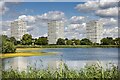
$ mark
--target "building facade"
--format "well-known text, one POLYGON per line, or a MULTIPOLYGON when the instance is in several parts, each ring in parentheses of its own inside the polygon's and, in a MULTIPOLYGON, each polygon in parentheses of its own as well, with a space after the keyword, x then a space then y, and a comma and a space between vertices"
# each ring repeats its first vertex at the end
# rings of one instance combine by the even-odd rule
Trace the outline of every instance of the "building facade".
POLYGON ((27 24, 25 21, 21 20, 15 20, 15 21, 11 23, 11 37, 15 37, 15 39, 19 41, 20 40, 21 40, 23 35, 26 34, 27 30, 26 28, 27 24))
POLYGON ((64 22, 62 21, 50 21, 48 24, 48 44, 56 44, 57 40, 60 38, 64 39, 64 22))
POLYGON ((93 42, 94 43, 100 43, 101 38, 102 40, 103 32, 103 24, 97 21, 91 21, 87 23, 86 26, 86 34, 87 38, 93 42))

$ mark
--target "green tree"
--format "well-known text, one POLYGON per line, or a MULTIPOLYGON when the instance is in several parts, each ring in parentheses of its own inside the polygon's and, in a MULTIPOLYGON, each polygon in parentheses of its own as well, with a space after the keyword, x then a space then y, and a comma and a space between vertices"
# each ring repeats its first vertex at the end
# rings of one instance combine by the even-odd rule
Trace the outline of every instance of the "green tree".
POLYGON ((120 45, 120 38, 115 38, 114 41, 115 45, 120 45))
POLYGON ((41 37, 42 41, 42 45, 47 45, 48 43, 47 37, 41 37))
POLYGON ((115 44, 113 38, 112 37, 109 37, 101 39, 101 44, 104 45, 114 45, 115 44))
POLYGON ((34 40, 36 41, 33 43, 37 45, 37 40, 39 39, 35 38, 34 40))
POLYGON ((0 36, 1 41, 2 40, 1 45, 2 49, 1 47, 2 50, 0 51, 3 53, 14 53, 16 51, 16 47, 15 47, 13 42, 11 42, 10 38, 5 35, 1 35, 3 36, 0 36))
POLYGON ((40 37, 37 39, 35 39, 35 44, 40 45, 47 45, 48 43, 47 37, 40 37))
POLYGON ((65 45, 65 40, 61 38, 60 37, 57 41, 57 45, 65 45))
POLYGON ((72 40, 66 40, 66 44, 68 45, 72 45, 72 43, 73 45, 72 40))
POLYGON ((13 42, 15 46, 16 44, 17 46, 17 41, 14 37, 10 37, 10 42, 13 42))
POLYGON ((89 39, 85 38, 81 40, 80 43, 82 45, 91 45, 92 43, 89 39))
POLYGON ((73 41, 75 45, 80 45, 80 40, 78 39, 72 39, 72 41, 73 41))
POLYGON ((32 36, 28 34, 24 34, 26 35, 23 35, 21 41, 23 45, 31 45, 32 43, 32 36))
POLYGON ((2 41, 10 41, 8 37, 6 36, 8 35, 2 35, 1 37, 2 41))
POLYGON ((4 41, 2 44, 2 53, 14 53, 16 50, 16 48, 12 42, 8 41, 4 41))

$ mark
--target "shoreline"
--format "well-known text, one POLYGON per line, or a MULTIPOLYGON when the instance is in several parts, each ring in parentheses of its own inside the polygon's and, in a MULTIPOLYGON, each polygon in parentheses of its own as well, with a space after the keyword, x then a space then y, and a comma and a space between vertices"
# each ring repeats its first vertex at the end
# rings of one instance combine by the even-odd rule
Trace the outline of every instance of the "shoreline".
POLYGON ((17 57, 24 57, 37 56, 42 56, 51 55, 55 55, 57 53, 49 52, 25 52, 23 51, 30 50, 38 50, 36 49, 40 50, 44 50, 41 48, 42 49, 38 48, 17 48, 15 53, 10 53, 0 54, 0 58, 3 59, 17 57))
POLYGON ((120 46, 118 45, 17 45, 16 48, 120 48, 120 46))
POLYGON ((49 48, 120 48, 116 45, 110 45, 112 46, 108 45, 103 45, 105 46, 101 45, 103 46, 99 45, 94 46, 92 45, 51 45, 37 46, 39 45, 35 46, 36 45, 32 46, 24 45, 25 46, 22 45, 18 45, 20 46, 16 46, 16 52, 14 53, 10 53, 0 54, 0 58, 2 59, 16 57, 24 57, 35 56, 39 56, 54 55, 58 53, 50 52, 40 52, 42 51, 38 52, 31 52, 29 51, 36 50, 43 50, 49 48), (29 50, 28 52, 26 51, 29 50))
POLYGON ((0 58, 3 59, 17 57, 24 57, 37 56, 42 56, 51 55, 55 55, 57 53, 52 53, 48 52, 50 53, 37 52, 30 52, 32 53, 27 52, 23 52, 19 53, 21 52, 17 52, 15 53, 10 53, 4 54, 0 54, 0 58))

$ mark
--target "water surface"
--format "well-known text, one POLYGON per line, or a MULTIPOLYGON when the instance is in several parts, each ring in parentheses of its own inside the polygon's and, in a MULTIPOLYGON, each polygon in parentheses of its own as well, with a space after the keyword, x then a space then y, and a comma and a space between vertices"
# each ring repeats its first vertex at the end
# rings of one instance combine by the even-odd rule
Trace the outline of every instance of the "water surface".
MULTIPOLYGON (((20 70, 27 70, 28 66, 30 66, 34 68, 40 69, 49 67, 55 68, 59 67, 60 64, 64 62, 65 63, 70 67, 68 68, 78 69, 83 67, 87 64, 99 63, 104 66, 107 66, 105 65, 111 62, 116 64, 117 66, 118 54, 118 48, 48 48, 50 49, 40 50, 32 50, 33 51, 32 52, 36 51, 34 52, 55 52, 58 54, 54 55, 39 56, 23 57, 17 57, 5 59, 3 61, 3 68, 6 70, 12 67, 12 68, 20 70)), ((28 50, 30 52, 31 50, 28 50)))

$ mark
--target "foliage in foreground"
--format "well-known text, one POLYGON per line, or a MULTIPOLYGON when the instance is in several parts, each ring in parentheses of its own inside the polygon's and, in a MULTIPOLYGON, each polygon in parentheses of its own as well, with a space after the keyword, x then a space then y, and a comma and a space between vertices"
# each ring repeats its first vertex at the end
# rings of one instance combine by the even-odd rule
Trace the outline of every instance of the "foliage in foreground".
POLYGON ((29 70, 28 71, 24 71, 20 72, 16 70, 10 69, 12 70, 2 71, 2 78, 48 78, 50 79, 55 78, 59 79, 64 78, 79 78, 83 79, 87 80, 85 79, 90 79, 90 80, 92 79, 99 78, 99 80, 103 79, 107 80, 106 79, 118 80, 118 79, 120 72, 118 71, 118 67, 117 67, 113 65, 109 68, 105 69, 103 69, 103 67, 98 64, 94 64, 92 65, 86 66, 83 68, 79 70, 77 70, 69 69, 67 65, 65 64, 61 64, 60 67, 54 70, 49 68, 49 66, 47 69, 43 69, 37 70, 34 68, 34 69, 30 67, 29 66, 29 70))
POLYGON ((11 38, 6 37, 8 36, 2 35, 1 37, 0 35, 0 39, 2 40, 1 44, 2 44, 1 48, 2 47, 1 53, 14 53, 16 50, 16 48, 14 44, 15 44, 15 40, 14 42, 15 38, 11 37, 11 38))

